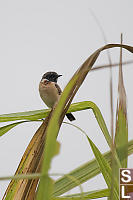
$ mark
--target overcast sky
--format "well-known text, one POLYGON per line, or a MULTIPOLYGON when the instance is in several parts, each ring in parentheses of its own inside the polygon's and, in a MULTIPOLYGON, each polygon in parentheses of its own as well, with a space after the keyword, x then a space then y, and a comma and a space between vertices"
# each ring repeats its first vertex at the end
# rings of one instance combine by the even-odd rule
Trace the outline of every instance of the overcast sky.
MULTIPOLYGON (((90 10, 94 12, 102 26, 107 37, 108 43, 120 43, 120 34, 123 32, 124 44, 133 45, 133 28, 132 24, 133 16, 133 0, 113 0, 109 1, 105 0, 58 0, 54 1, 50 0, 25 0, 21 1, 15 0, 11 1, 0 1, 0 90, 1 94, 0 107, 0 114, 40 109, 46 108, 39 96, 38 89, 38 85, 42 75, 46 72, 51 70, 63 75, 58 82, 63 89, 73 74, 89 55, 91 55, 95 50, 104 45, 102 34, 90 10)), ((77 130, 67 125, 63 124, 60 131, 58 139, 61 144, 61 150, 60 155, 53 159, 51 172, 66 173, 83 164, 94 157, 85 137, 77 130)), ((0 176, 13 175, 28 144, 40 124, 36 123, 26 123, 15 128, 0 138, 0 176)), ((94 101, 100 109, 110 131, 110 111, 109 88, 109 69, 94 72, 90 72, 82 86, 74 98, 73 102, 86 101, 94 101)), ((73 123, 85 130, 88 135, 103 153, 109 149, 97 123, 92 111, 82 111, 74 114, 77 120, 73 123)), ((133 108, 132 104, 133 100, 132 89, 133 65, 124 66, 124 81, 127 94, 128 106, 129 132, 129 139, 133 139, 132 131, 133 127, 132 119, 133 115, 133 108)), ((105 188, 106 185, 101 175, 83 184, 84 191, 88 191, 96 189, 105 188)), ((117 92, 118 69, 113 69, 114 115, 115 115, 117 92)), ((106 52, 102 52, 95 65, 108 64, 106 52)), ((113 62, 119 62, 119 49, 117 48, 110 51, 113 62)), ((8 184, 8 181, 0 182, 0 199, 1 199, 8 184)), ((124 61, 133 59, 133 55, 125 50, 123 50, 123 59, 124 61)), ((129 163, 129 167, 133 167, 133 156, 130 156, 129 163)), ((79 191, 76 188, 74 192, 79 191)))

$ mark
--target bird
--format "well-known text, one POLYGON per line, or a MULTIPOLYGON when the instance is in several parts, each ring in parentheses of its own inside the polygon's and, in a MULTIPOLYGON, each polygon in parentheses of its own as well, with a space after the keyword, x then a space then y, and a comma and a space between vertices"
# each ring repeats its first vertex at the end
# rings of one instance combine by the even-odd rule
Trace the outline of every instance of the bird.
MULTIPOLYGON (((47 72, 43 75, 39 84, 39 90, 40 96, 44 103, 50 108, 54 108, 58 102, 60 98, 62 91, 60 87, 57 83, 58 78, 62 76, 63 75, 59 75, 55 72, 51 71, 49 72, 47 72)), ((66 117, 71 121, 75 120, 75 118, 72 113, 68 113, 67 112, 66 117)))

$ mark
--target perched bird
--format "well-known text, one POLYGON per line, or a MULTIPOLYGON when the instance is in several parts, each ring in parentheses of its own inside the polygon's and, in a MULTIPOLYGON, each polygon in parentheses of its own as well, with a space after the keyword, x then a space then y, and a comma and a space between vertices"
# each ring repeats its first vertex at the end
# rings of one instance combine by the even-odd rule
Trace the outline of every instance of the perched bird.
MULTIPOLYGON (((62 92, 61 89, 57 83, 58 78, 63 75, 59 75, 55 72, 48 72, 43 75, 41 80, 39 84, 39 90, 40 96, 44 103, 50 108, 52 108, 57 104, 59 99, 62 92)), ((71 121, 75 120, 75 118, 71 113, 67 113, 66 115, 69 120, 71 121)))

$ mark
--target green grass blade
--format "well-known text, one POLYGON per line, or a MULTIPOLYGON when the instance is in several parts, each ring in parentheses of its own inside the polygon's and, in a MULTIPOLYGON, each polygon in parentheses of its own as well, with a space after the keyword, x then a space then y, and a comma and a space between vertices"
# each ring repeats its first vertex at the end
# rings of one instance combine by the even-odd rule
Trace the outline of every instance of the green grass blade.
POLYGON ((118 157, 119 157, 122 167, 125 168, 127 167, 127 160, 128 152, 127 154, 128 139, 128 135, 127 120, 122 108, 119 108, 118 113, 117 125, 116 132, 115 142, 117 150, 118 157), (118 149, 123 148, 123 152, 122 152, 118 149))
MULTIPOLYGON (((68 112, 74 112, 88 109, 92 109, 95 116, 99 124, 100 128, 101 128, 108 143, 110 146, 111 139, 107 128, 101 113, 99 109, 96 105, 96 104, 90 101, 83 101, 85 102, 80 102, 71 104, 70 109, 69 107, 68 112)), ((11 121, 27 119, 32 120, 41 119, 47 116, 48 115, 50 110, 48 109, 44 110, 40 110, 24 112, 15 113, 3 115, 0 115, 0 122, 11 121)))
POLYGON ((50 111, 50 109, 44 109, 42 110, 29 111, 25 112, 20 112, 8 114, 4 114, 0 115, 0 122, 14 121, 19 120, 33 120, 45 118, 47 115, 48 117, 48 115, 50 111))
MULTIPOLYGON (((112 176, 112 172, 111 168, 109 164, 104 157, 100 152, 96 146, 88 136, 87 137, 93 152, 97 161, 103 176, 109 189, 111 189, 112 176)), ((116 180, 115 179, 114 177, 114 190, 113 197, 114 197, 113 199, 117 200, 117 199, 119 200, 119 186, 116 180)))
MULTIPOLYGON (((102 115, 99 109, 96 105, 96 104, 90 101, 82 101, 84 102, 73 103, 68 110, 68 112, 73 112, 80 111, 88 109, 92 109, 93 112, 103 133, 110 147, 111 143, 111 138, 109 134, 108 130, 102 115)), ((26 119, 32 120, 41 119, 49 114, 50 110, 48 109, 44 110, 40 110, 24 112, 15 113, 3 115, 0 115, 0 122, 8 121, 12 121, 26 119)), ((23 122, 19 122, 12 124, 12 126, 9 125, 9 127, 12 127, 9 130, 18 124, 22 123, 23 122)), ((6 128, 1 127, 1 130, 6 128)), ((7 128, 8 130, 8 127, 7 128)), ((3 133, 4 135, 4 132, 3 133)))
MULTIPOLYGON (((70 176, 73 177, 78 180, 81 184, 101 173, 99 166, 96 160, 97 159, 94 159, 90 161, 83 165, 82 165, 74 170, 73 170, 68 174, 68 176, 65 176, 62 177, 57 180, 56 181, 54 185, 54 189, 53 196, 57 196, 61 195, 77 186, 77 184, 67 177, 70 176)), ((129 155, 133 154, 133 140, 131 140, 128 144, 128 155, 129 155)), ((106 159, 109 164, 111 163, 111 152, 107 151, 109 152, 104 153, 103 155, 105 159, 106 159)), ((122 152, 122 149, 121 150, 122 152)))
POLYGON ((81 200, 82 198, 85 199, 95 199, 104 197, 108 197, 109 195, 109 190, 107 189, 103 189, 101 190, 97 190, 83 193, 82 192, 82 196, 81 193, 77 194, 70 195, 59 197, 55 197, 51 199, 53 200, 81 200))
MULTIPOLYGON (((122 48, 120 48, 120 57, 119 74, 118 91, 118 103, 117 113, 116 126, 115 143, 117 151, 118 156, 120 160, 122 167, 125 168, 127 167, 128 149, 128 129, 127 112, 126 94, 126 93, 124 85, 123 75, 122 68, 122 48), (123 148, 123 152, 121 152, 120 153, 119 148, 123 148), (123 158, 124 156, 124 160, 123 158)), ((121 44, 122 42, 122 34, 121 36, 121 44)))
POLYGON ((38 120, 28 121, 24 120, 26 121, 21 121, 14 123, 6 125, 2 127, 0 127, 0 136, 2 136, 10 130, 20 124, 27 122, 33 122, 37 121, 38 123, 38 120))
MULTIPOLYGON (((41 110, 36 110, 32 111, 22 112, 7 114, 0 115, 0 122, 4 122, 20 120, 33 120, 45 118, 49 114, 50 110, 51 109, 45 109, 41 110)), ((93 102, 89 101, 82 101, 84 102, 79 102, 71 104, 68 110, 68 112, 73 112, 80 111, 88 109, 92 109, 94 107, 95 109, 95 104, 93 102)))
POLYGON ((4 134, 16 126, 23 123, 27 122, 29 121, 21 121, 19 122, 14 123, 1 127, 0 128, 0 136, 4 135, 4 134))

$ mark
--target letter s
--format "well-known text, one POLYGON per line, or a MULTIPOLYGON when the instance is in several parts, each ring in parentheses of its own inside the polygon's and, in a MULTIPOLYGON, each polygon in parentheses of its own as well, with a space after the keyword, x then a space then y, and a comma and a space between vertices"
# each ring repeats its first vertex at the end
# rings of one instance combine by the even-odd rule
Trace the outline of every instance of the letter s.
POLYGON ((131 174, 130 170, 125 170, 127 169, 123 170, 122 171, 121 173, 123 177, 122 176, 121 181, 127 183, 131 181, 131 177, 130 174, 131 174), (126 179, 124 179, 125 176, 126 179))

